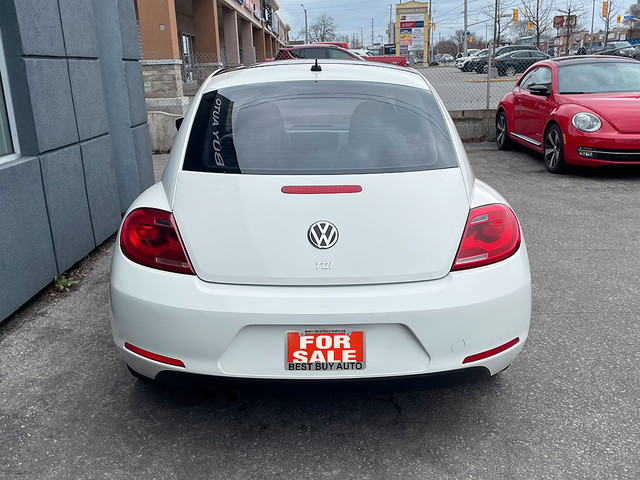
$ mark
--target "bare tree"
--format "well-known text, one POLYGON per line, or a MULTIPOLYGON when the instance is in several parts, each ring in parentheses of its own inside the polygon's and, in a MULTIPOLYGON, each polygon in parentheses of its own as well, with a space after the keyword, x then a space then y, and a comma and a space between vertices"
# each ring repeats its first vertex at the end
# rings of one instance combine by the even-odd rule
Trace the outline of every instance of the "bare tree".
POLYGON ((434 48, 436 53, 443 54, 449 54, 455 57, 459 51, 459 46, 450 40, 442 40, 435 44, 434 48))
POLYGON ((623 23, 628 26, 633 31, 637 31, 640 27, 640 0, 634 4, 630 5, 630 6, 626 13, 634 17, 633 19, 623 19, 623 23))
POLYGON ((573 34, 584 29, 584 25, 577 20, 584 15, 584 5, 575 0, 566 0, 564 7, 557 10, 561 13, 565 14, 564 26, 560 30, 565 39, 565 43, 563 46, 565 55, 569 53, 570 39, 573 34))
POLYGON ((533 27, 533 32, 536 37, 536 46, 540 47, 540 38, 542 34, 552 26, 552 13, 556 10, 554 0, 524 0, 521 5, 524 22, 531 22, 533 27))
POLYGON ((522 21, 515 22, 510 25, 511 30, 516 39, 532 35, 532 30, 528 30, 528 22, 524 20, 520 20, 522 21))
POLYGON ((351 40, 350 42, 351 48, 355 49, 359 49, 363 48, 360 37, 357 33, 352 33, 351 36, 351 40))
POLYGON ((608 42, 608 37, 612 27, 613 19, 616 13, 616 9, 618 8, 616 0, 608 0, 606 15, 602 16, 605 25, 604 32, 604 41, 603 46, 606 46, 608 42))
POLYGON ((495 50, 500 44, 505 31, 509 28, 511 21, 505 18, 501 18, 502 4, 503 0, 495 0, 481 9, 480 13, 489 17, 494 25, 494 31, 495 41, 492 48, 494 54, 495 50))
POLYGON ((309 27, 309 36, 311 41, 320 42, 335 40, 336 36, 337 26, 333 18, 326 14, 321 14, 309 27))
MULTIPOLYGON (((464 43, 465 39, 463 30, 456 30, 455 34, 451 36, 448 40, 450 42, 457 48, 457 53, 464 51, 464 43)), ((471 39, 468 44, 468 48, 477 48, 479 49, 486 48, 484 39, 476 35, 475 32, 470 32, 469 38, 471 39)))

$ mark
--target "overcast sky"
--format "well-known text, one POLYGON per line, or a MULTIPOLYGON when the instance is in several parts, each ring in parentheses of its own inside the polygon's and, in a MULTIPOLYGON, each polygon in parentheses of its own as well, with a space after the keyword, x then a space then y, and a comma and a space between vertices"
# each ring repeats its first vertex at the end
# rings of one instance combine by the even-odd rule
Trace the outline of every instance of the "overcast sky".
MULTIPOLYGON (((291 26, 290 39, 295 39, 304 28, 304 10, 300 3, 304 3, 307 12, 309 26, 321 14, 326 13, 334 19, 341 35, 364 32, 365 44, 371 43, 371 23, 373 18, 374 39, 377 44, 383 34, 386 42, 386 32, 389 16, 390 5, 392 5, 392 21, 395 21, 395 2, 383 0, 277 0, 279 7, 278 14, 282 21, 291 26)), ((432 7, 432 17, 436 25, 435 40, 448 38, 457 30, 463 28, 463 0, 434 0, 432 7)), ((486 20, 486 16, 481 14, 481 10, 493 5, 492 0, 468 0, 468 24, 486 20)), ((591 24, 591 16, 593 1, 585 0, 570 0, 573 5, 584 4, 582 20, 589 30, 591 24)), ((509 13, 521 4, 521 0, 502 0, 502 13, 509 13)), ((594 29, 597 31, 603 24, 599 16, 602 9, 602 0, 596 0, 594 29)), ((621 15, 625 14, 631 4, 636 2, 631 0, 616 0, 617 9, 621 15)), ((485 38, 485 23, 469 26, 469 30, 485 38)), ((567 0, 557 0, 556 4, 566 8, 567 0)), ((522 11, 519 20, 523 20, 522 11)), ((304 33, 300 39, 304 40, 304 33)), ((490 23, 488 29, 492 28, 490 23)))

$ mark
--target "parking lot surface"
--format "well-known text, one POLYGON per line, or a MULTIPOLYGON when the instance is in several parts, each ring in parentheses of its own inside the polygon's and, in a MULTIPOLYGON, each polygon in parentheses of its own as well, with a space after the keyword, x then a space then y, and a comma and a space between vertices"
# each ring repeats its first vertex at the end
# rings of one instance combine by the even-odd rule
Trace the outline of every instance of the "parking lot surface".
MULTIPOLYGON (((137 381, 127 372, 112 343, 109 324, 108 288, 111 241, 85 263, 82 282, 63 295, 44 292, 0 326, 0 478, 71 479, 83 478, 252 479, 340 478, 353 479, 593 479, 640 479, 640 356, 638 349, 640 314, 640 235, 640 168, 581 170, 568 175, 547 174, 540 156, 525 150, 499 152, 492 143, 466 145, 476 176, 503 193, 520 218, 529 250, 533 284, 533 311, 530 335, 522 353, 508 370, 491 380, 447 386, 436 384, 421 390, 295 389, 241 390, 238 399, 194 388, 170 388, 137 381)), ((158 167, 165 157, 156 157, 158 167)))

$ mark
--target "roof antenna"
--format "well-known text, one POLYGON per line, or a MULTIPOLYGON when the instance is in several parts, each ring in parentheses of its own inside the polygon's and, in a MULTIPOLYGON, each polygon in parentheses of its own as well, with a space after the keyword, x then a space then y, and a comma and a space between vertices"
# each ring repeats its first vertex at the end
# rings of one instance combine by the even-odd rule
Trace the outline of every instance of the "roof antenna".
POLYGON ((312 65, 311 70, 313 72, 317 72, 322 71, 322 69, 318 64, 318 60, 316 57, 315 62, 315 63, 316 64, 312 65))

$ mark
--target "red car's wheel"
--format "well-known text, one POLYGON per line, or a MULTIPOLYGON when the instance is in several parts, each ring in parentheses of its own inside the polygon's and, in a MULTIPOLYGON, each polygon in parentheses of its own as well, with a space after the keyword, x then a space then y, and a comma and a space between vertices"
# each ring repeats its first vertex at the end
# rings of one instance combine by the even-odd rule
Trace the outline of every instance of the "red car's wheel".
POLYGON ((497 145, 500 150, 508 150, 513 146, 513 142, 508 135, 507 120, 505 111, 501 110, 498 114, 496 118, 496 141, 497 145))
POLYGON ((548 171, 554 173, 560 173, 566 169, 566 165, 564 160, 563 139, 562 131, 557 124, 552 124, 547 130, 544 137, 544 161, 548 171))

